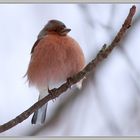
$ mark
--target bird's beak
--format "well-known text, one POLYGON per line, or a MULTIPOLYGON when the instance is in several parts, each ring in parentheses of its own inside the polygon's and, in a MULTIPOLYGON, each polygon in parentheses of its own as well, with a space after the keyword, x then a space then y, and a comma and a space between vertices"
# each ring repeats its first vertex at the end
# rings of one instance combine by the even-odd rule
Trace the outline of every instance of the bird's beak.
POLYGON ((72 30, 68 28, 64 28, 63 31, 64 32, 68 33, 69 32, 72 30))
POLYGON ((68 28, 65 28, 61 30, 60 35, 65 35, 72 30, 68 28))

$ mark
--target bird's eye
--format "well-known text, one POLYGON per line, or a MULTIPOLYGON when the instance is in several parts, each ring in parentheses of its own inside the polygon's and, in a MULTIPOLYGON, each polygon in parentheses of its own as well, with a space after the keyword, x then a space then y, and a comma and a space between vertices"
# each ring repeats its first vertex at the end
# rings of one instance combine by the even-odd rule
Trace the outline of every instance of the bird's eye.
POLYGON ((61 26, 64 28, 67 26, 63 25, 61 26))
POLYGON ((58 28, 55 28, 54 31, 57 32, 58 30, 58 28))

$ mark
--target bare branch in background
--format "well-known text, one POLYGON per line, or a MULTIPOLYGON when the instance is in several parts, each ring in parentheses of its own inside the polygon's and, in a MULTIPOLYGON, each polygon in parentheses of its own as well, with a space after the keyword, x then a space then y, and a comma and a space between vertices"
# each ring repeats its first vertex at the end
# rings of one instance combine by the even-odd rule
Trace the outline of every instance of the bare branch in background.
POLYGON ((68 78, 67 82, 66 82, 58 88, 55 88, 51 90, 48 90, 50 94, 46 96, 46 97, 41 100, 37 102, 28 109, 22 113, 14 119, 0 126, 0 132, 3 132, 15 126, 23 121, 28 118, 31 114, 37 110, 46 103, 51 100, 54 99, 59 96, 74 84, 75 84, 89 74, 89 72, 90 72, 95 69, 97 65, 103 61, 119 43, 123 37, 129 27, 131 27, 131 25, 132 19, 134 15, 136 10, 136 6, 132 6, 128 15, 125 21, 120 30, 112 42, 108 47, 105 45, 103 45, 102 49, 99 51, 95 59, 94 59, 81 71, 72 77, 68 78))
POLYGON ((79 6, 82 11, 83 9, 83 12, 85 20, 87 23, 88 24, 93 28, 94 28, 94 21, 92 19, 87 5, 80 4, 77 6, 79 6))

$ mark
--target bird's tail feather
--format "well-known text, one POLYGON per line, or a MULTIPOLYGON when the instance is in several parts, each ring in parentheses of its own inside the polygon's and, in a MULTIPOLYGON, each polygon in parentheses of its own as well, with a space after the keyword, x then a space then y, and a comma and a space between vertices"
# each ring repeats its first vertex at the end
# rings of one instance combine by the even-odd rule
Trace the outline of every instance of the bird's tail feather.
POLYGON ((36 111, 35 111, 31 121, 32 124, 43 124, 45 121, 47 109, 47 103, 44 105, 36 111))
MULTIPOLYGON (((32 124, 43 124, 45 121, 47 109, 47 103, 44 105, 36 111, 35 111, 31 121, 32 124)), ((40 100, 46 96, 46 94, 42 93, 39 94, 39 99, 37 100, 40 100)))

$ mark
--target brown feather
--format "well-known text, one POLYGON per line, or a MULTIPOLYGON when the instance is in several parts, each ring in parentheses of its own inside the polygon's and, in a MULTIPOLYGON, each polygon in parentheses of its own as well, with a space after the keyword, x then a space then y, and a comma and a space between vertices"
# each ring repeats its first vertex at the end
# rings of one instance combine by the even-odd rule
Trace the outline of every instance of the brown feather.
POLYGON ((85 63, 84 55, 78 43, 72 38, 68 36, 62 36, 53 34, 51 35, 47 35, 39 41, 35 43, 34 47, 32 57, 28 68, 27 75, 29 82, 30 85, 33 85, 40 89, 40 88, 44 88, 48 86, 51 83, 59 82, 61 81, 65 81, 68 77, 73 75, 80 71, 83 67, 84 67, 85 63))
POLYGON ((31 55, 33 53, 35 48, 41 39, 40 39, 36 40, 36 41, 33 46, 31 50, 31 55))

